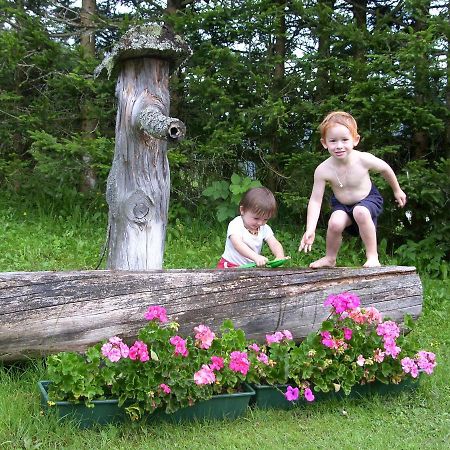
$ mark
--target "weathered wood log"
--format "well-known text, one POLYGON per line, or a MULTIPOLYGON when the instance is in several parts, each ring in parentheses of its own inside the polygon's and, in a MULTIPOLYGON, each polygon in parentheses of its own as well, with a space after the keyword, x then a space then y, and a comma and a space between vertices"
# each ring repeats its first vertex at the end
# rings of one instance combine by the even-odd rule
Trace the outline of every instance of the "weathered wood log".
POLYGON ((116 92, 118 103, 116 130, 115 155, 108 178, 106 198, 109 205, 109 219, 108 228, 109 244, 107 260, 107 268, 115 270, 146 270, 162 268, 170 190, 170 174, 167 156, 167 141, 178 142, 185 136, 185 126, 179 119, 168 117, 170 101, 169 92, 169 74, 191 52, 185 43, 166 28, 158 25, 131 28, 120 40, 111 53, 96 70, 97 74, 104 68, 111 70, 115 68, 119 71, 116 92))
POLYGON ((248 337, 263 341, 266 333, 289 329, 297 339, 317 329, 329 314, 323 303, 328 295, 347 291, 359 295, 363 306, 375 306, 386 316, 400 322, 406 313, 418 318, 422 308, 422 286, 414 267, 393 267, 375 268, 296 269, 206 270, 175 270, 142 272, 120 271, 46 272, 0 273, 0 360, 10 360, 68 350, 83 350, 88 346, 115 335, 131 340, 145 323, 144 314, 150 305, 166 306, 170 319, 180 323, 180 334, 191 334, 194 326, 203 323, 217 330, 224 319, 230 318, 236 326, 244 329, 248 337))

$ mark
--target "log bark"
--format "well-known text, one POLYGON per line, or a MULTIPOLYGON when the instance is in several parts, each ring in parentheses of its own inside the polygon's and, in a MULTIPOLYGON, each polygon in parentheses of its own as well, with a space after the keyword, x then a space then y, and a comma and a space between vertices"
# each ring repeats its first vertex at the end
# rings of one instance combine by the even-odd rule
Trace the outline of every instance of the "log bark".
POLYGON ((237 327, 243 328, 248 337, 262 342, 266 334, 289 328, 295 338, 301 338, 318 328, 329 314, 323 303, 328 295, 347 291, 359 295, 363 306, 375 306, 388 318, 401 322, 406 312, 417 319, 422 309, 422 286, 414 267, 393 266, 377 268, 296 269, 202 270, 178 270, 138 272, 126 271, 40 272, 0 273, 0 360, 12 360, 62 351, 83 351, 88 346, 115 335, 120 336, 129 341, 135 338, 137 332, 145 323, 144 314, 150 305, 166 306, 170 320, 180 322, 180 334, 192 334, 193 328, 202 322, 217 331, 224 319, 231 319, 237 327))

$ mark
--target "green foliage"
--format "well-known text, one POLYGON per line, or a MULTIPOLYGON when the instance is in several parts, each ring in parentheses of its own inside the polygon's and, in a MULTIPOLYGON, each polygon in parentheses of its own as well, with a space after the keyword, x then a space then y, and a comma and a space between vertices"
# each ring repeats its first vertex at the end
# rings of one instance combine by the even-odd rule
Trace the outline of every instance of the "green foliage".
MULTIPOLYGON (((204 344, 200 337, 195 341, 190 337, 183 339, 177 335, 178 324, 174 322, 165 323, 165 318, 160 316, 151 320, 138 331, 138 339, 130 348, 115 336, 106 342, 88 348, 85 354, 70 352, 62 352, 47 358, 48 375, 51 382, 48 394, 53 405, 55 401, 64 400, 75 402, 84 401, 88 406, 92 406, 92 399, 119 398, 119 406, 123 406, 133 420, 140 419, 145 412, 152 412, 158 409, 170 413, 211 397, 215 393, 235 392, 245 379, 245 374, 231 369, 230 362, 234 352, 245 350, 246 341, 244 331, 235 329, 231 321, 225 321, 221 328, 221 333, 211 342, 204 344), (194 381, 194 374, 205 367, 211 372, 209 368, 213 362, 213 357, 221 359, 221 366, 216 366, 214 380, 207 383, 194 381), (182 340, 181 349, 172 339, 182 340)), ((196 329, 198 337, 203 330, 196 329)))
POLYGON ((423 161, 413 161, 407 165, 404 172, 399 176, 399 180, 407 195, 408 199, 405 208, 408 212, 404 214, 390 212, 397 221, 393 231, 404 243, 398 247, 395 253, 402 264, 417 266, 422 273, 427 273, 434 277, 447 277, 448 269, 448 262, 450 258, 450 225, 448 219, 448 210, 445 205, 450 201, 450 187, 448 181, 448 175, 450 171, 450 159, 442 159, 430 165, 423 161))
POLYGON ((212 200, 212 205, 216 210, 216 216, 220 223, 230 218, 235 217, 242 196, 245 192, 254 187, 260 187, 261 183, 257 180, 253 180, 249 177, 243 177, 233 172, 230 182, 224 181, 215 181, 203 191, 203 195, 212 200))

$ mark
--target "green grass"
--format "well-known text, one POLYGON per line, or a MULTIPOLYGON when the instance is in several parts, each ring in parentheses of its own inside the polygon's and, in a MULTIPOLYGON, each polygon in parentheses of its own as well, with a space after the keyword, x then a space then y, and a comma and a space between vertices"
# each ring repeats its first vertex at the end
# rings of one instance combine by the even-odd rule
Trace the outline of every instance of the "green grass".
MULTIPOLYGON (((44 361, 35 360, 12 365, 0 364, 0 449, 161 449, 176 448, 199 449, 445 449, 450 445, 450 386, 448 379, 450 356, 450 304, 449 300, 450 282, 422 278, 424 285, 424 309, 413 334, 422 347, 437 353, 438 366, 433 376, 424 378, 417 391, 403 393, 395 397, 373 397, 356 400, 334 401, 312 404, 305 408, 292 411, 268 411, 250 410, 246 417, 231 422, 201 423, 186 425, 161 424, 157 426, 134 424, 80 430, 70 422, 59 423, 54 416, 42 415, 36 381, 45 378, 44 361)), ((0 271, 69 270, 93 269, 97 265, 106 229, 106 208, 99 203, 82 207, 78 204, 43 208, 15 202, 3 197, 0 201, 0 227, 2 234, 0 245, 0 271)), ((171 222, 168 229, 165 262, 167 268, 183 267, 190 268, 214 267, 223 248, 226 225, 193 220, 171 222)), ((292 266, 304 266, 322 251, 323 238, 312 256, 300 255, 296 252, 301 230, 278 224, 274 227, 288 254, 293 257, 292 266)), ((343 251, 341 264, 355 265, 364 262, 359 241, 349 241, 343 251)), ((382 261, 390 263, 385 254, 382 261)))

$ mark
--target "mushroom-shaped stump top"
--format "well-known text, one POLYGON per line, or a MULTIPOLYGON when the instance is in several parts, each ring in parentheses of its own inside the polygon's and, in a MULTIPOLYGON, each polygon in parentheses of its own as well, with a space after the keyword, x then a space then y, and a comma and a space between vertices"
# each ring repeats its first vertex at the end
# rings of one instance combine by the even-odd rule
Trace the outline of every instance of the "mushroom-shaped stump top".
POLYGON ((152 25, 135 27, 128 31, 96 70, 96 76, 106 67, 109 75, 113 72, 118 72, 116 91, 118 103, 114 160, 108 178, 106 197, 109 205, 109 242, 107 268, 122 270, 146 270, 162 268, 170 189, 170 174, 167 156, 167 140, 179 142, 185 136, 185 126, 179 119, 168 117, 170 104, 169 87, 169 75, 191 53, 188 47, 181 39, 164 26, 152 25))
POLYGON ((192 53, 190 49, 180 36, 176 35, 165 26, 161 26, 153 24, 133 27, 125 33, 117 44, 113 48, 110 54, 108 54, 94 72, 94 76, 98 76, 105 68, 110 76, 113 71, 117 69, 117 63, 126 59, 150 57, 163 59, 170 63, 170 74, 189 57, 192 53))

